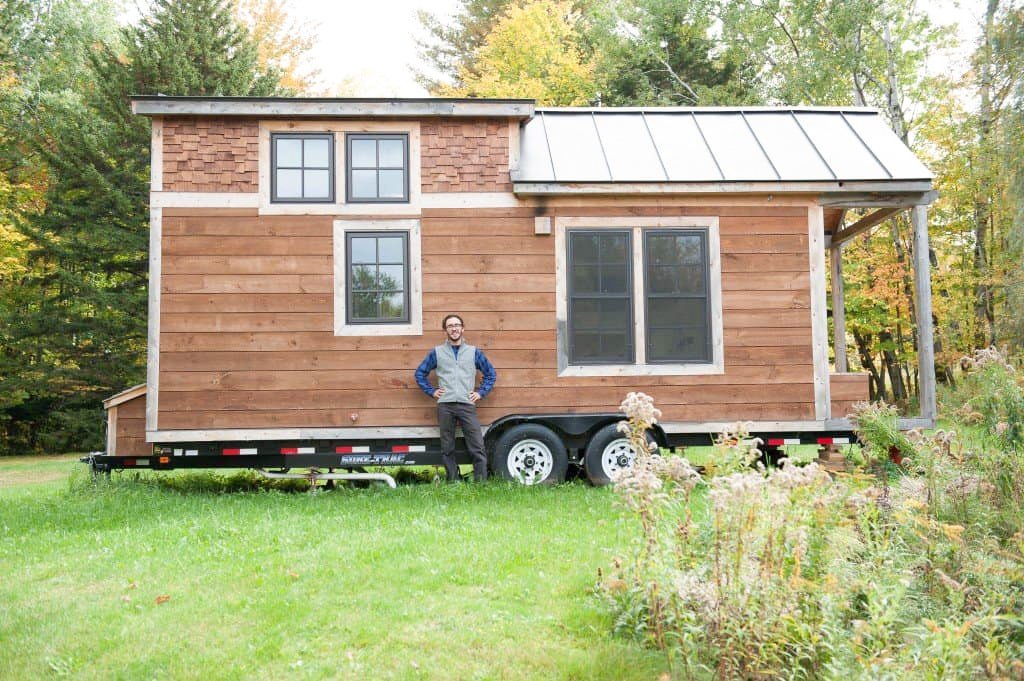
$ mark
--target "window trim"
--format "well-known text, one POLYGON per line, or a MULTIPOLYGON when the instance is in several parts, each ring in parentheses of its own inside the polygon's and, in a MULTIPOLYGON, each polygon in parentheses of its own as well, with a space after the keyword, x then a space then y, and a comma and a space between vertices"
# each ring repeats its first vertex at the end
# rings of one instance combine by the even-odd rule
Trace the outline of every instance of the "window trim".
POLYGON ((714 360, 713 354, 712 313, 710 301, 711 290, 709 237, 707 229, 693 228, 643 227, 641 231, 644 269, 643 273, 644 283, 643 289, 645 316, 644 314, 645 327, 644 331, 646 347, 645 352, 646 361, 650 364, 711 364, 714 360), (677 296, 693 299, 703 299, 706 303, 705 346, 708 352, 706 358, 689 360, 683 359, 669 359, 663 360, 651 359, 651 347, 650 304, 651 298, 649 282, 648 253, 648 236, 666 233, 671 234, 694 234, 700 236, 704 258, 703 262, 705 291, 703 296, 677 296))
POLYGON ((617 233, 627 235, 627 258, 626 262, 627 290, 626 298, 629 308, 629 321, 627 332, 631 332, 635 324, 635 303, 632 292, 634 288, 633 281, 634 276, 633 265, 633 234, 631 229, 593 229, 581 228, 566 230, 566 261, 569 279, 567 283, 567 314, 569 363, 574 366, 601 366, 634 364, 636 360, 635 333, 630 333, 628 356, 620 361, 608 360, 595 360, 581 361, 574 358, 574 348, 572 342, 573 321, 572 314, 573 287, 571 277, 572 266, 571 261, 572 254, 571 237, 574 234, 617 233))
MULTIPOLYGON (((347 132, 345 136, 345 162, 346 166, 345 185, 346 195, 345 199, 347 204, 398 204, 410 202, 410 142, 408 133, 396 132, 347 132), (391 139, 399 139, 403 141, 403 194, 401 198, 386 197, 358 198, 353 197, 352 190, 352 170, 368 170, 372 168, 353 168, 352 142, 368 139, 376 141, 391 139)), ((373 169, 377 172, 378 188, 378 195, 380 186, 379 174, 382 169, 379 163, 379 144, 377 164, 373 169)), ((395 168, 387 167, 383 170, 394 170, 395 168)))
MULTIPOLYGON (((272 132, 270 140, 270 201, 274 204, 322 204, 335 202, 335 173, 336 169, 335 156, 335 136, 331 131, 315 132, 272 132), (277 195, 277 139, 322 139, 328 142, 328 196, 324 198, 282 198, 277 195)), ((299 169, 303 174, 303 192, 305 188, 304 178, 305 166, 286 169, 299 169)), ((309 168, 313 170, 322 170, 322 168, 309 168)), ((304 160, 304 144, 303 147, 303 162, 304 160)))
MULTIPOLYGON (((352 230, 345 233, 346 303, 346 325, 366 325, 385 324, 389 325, 408 324, 410 312, 410 285, 409 232, 405 230, 377 231, 360 231, 352 230), (363 237, 388 238, 396 235, 400 236, 402 240, 403 256, 403 307, 404 313, 401 318, 393 319, 380 317, 369 319, 354 319, 351 314, 353 306, 352 299, 353 293, 351 250, 351 242, 354 237, 363 237)), ((378 269, 381 265, 378 245, 377 259, 374 264, 378 269)))
POLYGON ((337 219, 333 221, 333 278, 334 316, 333 327, 335 336, 377 336, 422 335, 422 300, 421 227, 419 219, 397 219, 379 218, 375 219, 337 219), (388 235, 396 232, 407 233, 407 311, 408 319, 403 322, 363 322, 349 323, 348 318, 348 233, 376 233, 388 235))
MULTIPOLYGON (((559 377, 596 376, 705 375, 717 375, 725 373, 719 221, 718 216, 687 216, 641 217, 636 216, 592 217, 565 216, 554 218, 554 229, 556 265, 556 322, 557 368, 559 377), (568 271, 567 249, 567 231, 571 228, 594 229, 633 229, 635 242, 644 228, 689 228, 706 230, 707 234, 709 278, 708 282, 709 304, 711 313, 712 363, 648 363, 646 357, 646 305, 634 305, 634 346, 636 355, 634 364, 573 365, 569 363, 568 346, 569 341, 567 281, 568 271)), ((641 278, 633 276, 633 296, 635 300, 644 295, 644 284, 641 278)), ((642 269, 642 249, 633 248, 633 270, 642 269)))

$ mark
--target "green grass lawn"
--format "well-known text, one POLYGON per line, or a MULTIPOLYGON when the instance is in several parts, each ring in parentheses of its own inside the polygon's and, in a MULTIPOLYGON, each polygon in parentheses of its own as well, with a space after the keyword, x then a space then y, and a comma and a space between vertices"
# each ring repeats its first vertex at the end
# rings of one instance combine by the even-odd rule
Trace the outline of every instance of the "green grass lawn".
POLYGON ((612 491, 576 483, 537 489, 499 483, 448 485, 421 484, 309 492, 252 491, 228 493, 196 474, 118 474, 94 486, 74 457, 0 460, 0 679, 36 679, 54 676, 103 679, 232 678, 653 679, 666 669, 663 656, 611 635, 609 614, 591 592, 598 569, 625 552, 635 528, 614 506, 612 491))

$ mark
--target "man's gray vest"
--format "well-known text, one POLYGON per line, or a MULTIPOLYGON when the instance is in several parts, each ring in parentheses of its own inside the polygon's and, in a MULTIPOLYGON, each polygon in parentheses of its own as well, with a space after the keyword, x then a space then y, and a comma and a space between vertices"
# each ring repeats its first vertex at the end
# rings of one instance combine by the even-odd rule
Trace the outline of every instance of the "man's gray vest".
POLYGON ((455 402, 470 403, 469 395, 475 388, 477 370, 475 362, 476 348, 465 343, 460 344, 457 358, 450 344, 446 343, 435 348, 437 363, 435 371, 438 379, 439 387, 444 389, 445 393, 439 398, 438 402, 445 403, 455 402))

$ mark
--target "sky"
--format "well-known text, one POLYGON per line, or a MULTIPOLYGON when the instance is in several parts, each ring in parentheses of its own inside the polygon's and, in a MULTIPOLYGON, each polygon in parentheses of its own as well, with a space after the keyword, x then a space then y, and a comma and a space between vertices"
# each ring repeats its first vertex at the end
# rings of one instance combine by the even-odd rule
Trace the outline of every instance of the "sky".
MULTIPOLYGON (((427 68, 419 59, 415 38, 426 36, 416 16, 419 9, 444 17, 452 17, 460 4, 458 0, 284 0, 292 19, 306 27, 306 33, 314 37, 314 45, 308 56, 320 73, 320 91, 313 94, 373 97, 424 97, 428 93, 415 82, 414 71, 427 68)), ((929 67, 934 72, 947 69, 962 73, 970 47, 978 33, 977 26, 984 9, 983 0, 923 0, 922 4, 936 23, 955 24, 962 42, 961 49, 932 54, 929 67)))
POLYGON ((419 60, 415 38, 424 35, 416 13, 421 9, 440 16, 449 17, 454 14, 459 2, 454 0, 287 0, 284 4, 295 21, 306 25, 315 42, 309 56, 319 70, 323 94, 372 97, 422 97, 427 95, 426 91, 414 81, 414 68, 426 68, 419 60))

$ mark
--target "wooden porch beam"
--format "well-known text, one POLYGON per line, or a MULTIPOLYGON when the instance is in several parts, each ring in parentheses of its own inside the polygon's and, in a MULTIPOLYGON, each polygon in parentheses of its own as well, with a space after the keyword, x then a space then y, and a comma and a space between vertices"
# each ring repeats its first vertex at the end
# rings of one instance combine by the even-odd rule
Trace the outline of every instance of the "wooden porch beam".
POLYGON ((911 212, 914 252, 914 275, 916 299, 917 334, 918 342, 919 395, 921 411, 921 417, 934 423, 937 414, 936 405, 936 387, 930 275, 930 264, 927 206, 922 205, 913 207, 911 212))
POLYGON ((848 371, 845 318, 845 295, 842 271, 842 243, 831 248, 832 298, 832 312, 834 331, 835 370, 839 373, 844 373, 848 371))
POLYGON ((834 249, 838 247, 844 242, 868 230, 887 219, 893 215, 905 209, 904 207, 885 207, 870 213, 851 225, 841 229, 831 236, 830 247, 834 249))

